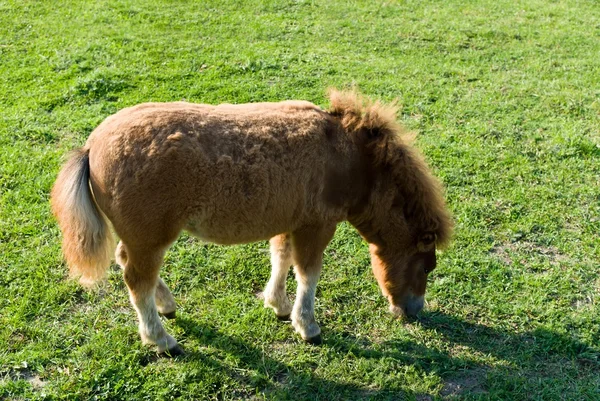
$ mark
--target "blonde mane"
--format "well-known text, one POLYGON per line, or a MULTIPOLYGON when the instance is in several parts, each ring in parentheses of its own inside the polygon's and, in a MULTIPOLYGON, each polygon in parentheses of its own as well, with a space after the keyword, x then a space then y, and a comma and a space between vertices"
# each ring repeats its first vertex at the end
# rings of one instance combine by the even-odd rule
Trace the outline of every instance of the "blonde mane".
POLYGON ((372 135, 379 134, 409 138, 411 137, 397 121, 396 118, 399 108, 395 102, 389 104, 385 104, 379 101, 374 102, 370 99, 362 95, 355 90, 341 91, 332 88, 328 90, 330 102, 329 114, 336 116, 340 119, 342 126, 347 132, 352 133, 362 130, 366 130, 372 135))

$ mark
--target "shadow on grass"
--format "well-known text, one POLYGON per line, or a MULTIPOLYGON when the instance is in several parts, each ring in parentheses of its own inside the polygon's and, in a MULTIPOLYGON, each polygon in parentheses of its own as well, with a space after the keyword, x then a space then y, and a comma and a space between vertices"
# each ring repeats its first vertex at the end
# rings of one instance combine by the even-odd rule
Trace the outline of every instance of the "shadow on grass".
POLYGON ((425 328, 442 334, 447 342, 466 346, 474 350, 517 364, 542 362, 552 358, 568 359, 594 370, 600 370, 600 352, 571 336, 541 328, 522 333, 516 333, 505 330, 493 328, 465 321, 443 313, 426 313, 419 319, 419 323, 425 328))
MULTIPOLYGON (((514 332, 465 321, 443 313, 423 313, 418 323, 427 330, 432 330, 441 335, 451 348, 467 347, 473 352, 492 357, 501 363, 490 366, 470 364, 461 371, 439 373, 446 383, 440 395, 484 395, 489 392, 500 398, 545 399, 595 399, 600 381, 600 351, 576 339, 572 336, 541 328, 525 332, 514 332)), ((387 343, 394 344, 394 340, 387 343)))
MULTIPOLYGON (((239 368, 234 369, 222 361, 206 354, 201 351, 186 350, 185 359, 197 360, 221 371, 245 385, 255 387, 257 391, 273 399, 308 400, 356 400, 367 399, 396 400, 409 398, 406 392, 387 389, 375 390, 348 383, 339 382, 318 377, 313 371, 314 366, 305 365, 301 368, 296 368, 276 360, 252 344, 234 337, 225 334, 212 327, 203 326, 190 319, 178 318, 177 325, 184 329, 187 335, 194 337, 204 344, 236 356, 240 362, 239 368)), ((234 394, 234 397, 243 398, 241 394, 234 394)))
MULTIPOLYGON (((444 385, 440 393, 442 397, 468 395, 475 398, 489 396, 489 382, 497 377, 505 377, 509 380, 524 376, 517 385, 522 387, 518 391, 526 391, 526 387, 545 378, 556 378, 565 373, 560 369, 552 371, 551 364, 562 364, 566 361, 575 366, 574 380, 578 379, 577 370, 580 365, 591 373, 600 373, 599 352, 572 338, 547 330, 540 330, 516 334, 461 320, 455 317, 440 313, 425 313, 417 322, 427 330, 435 330, 450 344, 449 351, 429 347, 410 341, 397 339, 376 343, 328 327, 325 332, 323 345, 341 356, 386 361, 393 360, 397 365, 411 366, 427 374, 434 374, 444 379, 444 385), (499 365, 489 366, 451 354, 456 344, 506 362, 505 366, 499 365)), ((288 365, 275 359, 251 343, 225 334, 212 327, 202 326, 190 319, 178 318, 177 323, 189 337, 195 337, 202 343, 233 355, 240 361, 235 369, 215 357, 188 349, 185 358, 199 361, 220 371, 239 382, 270 398, 279 399, 343 400, 350 399, 392 400, 405 399, 430 400, 434 397, 429 394, 416 394, 402 389, 398 386, 381 386, 376 389, 334 379, 324 379, 313 372, 316 366, 304 365, 297 367, 288 365)))

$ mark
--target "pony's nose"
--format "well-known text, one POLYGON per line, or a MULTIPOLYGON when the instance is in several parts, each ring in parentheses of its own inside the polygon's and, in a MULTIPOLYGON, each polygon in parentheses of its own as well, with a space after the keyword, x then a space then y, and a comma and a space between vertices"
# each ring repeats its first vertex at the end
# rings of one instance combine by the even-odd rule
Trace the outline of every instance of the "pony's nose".
POLYGON ((424 296, 408 296, 403 308, 405 315, 410 317, 414 317, 423 309, 424 303, 424 296))
POLYGON ((390 302, 390 310, 394 315, 399 316, 414 317, 423 309, 424 303, 424 296, 415 296, 411 294, 411 295, 406 296, 405 300, 402 305, 398 306, 390 302))

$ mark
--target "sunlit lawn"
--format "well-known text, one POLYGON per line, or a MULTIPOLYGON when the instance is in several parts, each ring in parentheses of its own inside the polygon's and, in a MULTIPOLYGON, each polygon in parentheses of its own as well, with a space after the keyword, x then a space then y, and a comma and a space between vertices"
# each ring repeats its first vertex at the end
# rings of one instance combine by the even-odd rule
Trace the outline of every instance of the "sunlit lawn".
POLYGON ((0 399, 333 399, 426 400, 449 397, 479 399, 600 400, 600 244, 600 8, 596 1, 448 1, 444 2, 394 1, 199 1, 145 1, 76 2, 0 1, 0 399), (49 212, 48 194, 66 152, 79 145, 105 117, 126 106, 148 101, 239 102, 305 99, 327 107, 325 88, 354 85, 370 96, 390 101, 396 98, 403 107, 399 120, 419 134, 417 144, 447 188, 447 198, 457 224, 453 246, 442 254, 429 287, 427 311, 414 323, 393 320, 371 273, 366 245, 351 226, 343 223, 326 251, 316 310, 325 343, 318 347, 303 344, 290 325, 278 321, 257 296, 270 274, 266 243, 219 248, 184 235, 169 251, 162 275, 179 301, 178 319, 164 324, 188 352, 182 359, 160 359, 139 341, 136 319, 119 272, 115 268, 103 288, 89 293, 67 278, 61 257, 59 231, 49 212))

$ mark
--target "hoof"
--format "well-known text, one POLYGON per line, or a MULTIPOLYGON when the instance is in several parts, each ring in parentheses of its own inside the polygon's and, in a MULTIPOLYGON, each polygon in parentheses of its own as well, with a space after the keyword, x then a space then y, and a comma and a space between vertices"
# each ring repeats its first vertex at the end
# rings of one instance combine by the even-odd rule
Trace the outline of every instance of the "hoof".
POLYGON ((177 344, 171 348, 164 351, 159 354, 160 357, 167 358, 171 358, 179 356, 185 355, 185 353, 182 348, 182 347, 177 344))
POLYGON ((288 315, 276 315, 277 319, 284 322, 288 322, 291 321, 291 314, 286 314, 288 315))
POLYGON ((175 319, 176 317, 176 312, 174 309, 174 311, 162 314, 165 318, 170 319, 175 319))
POLYGON ((305 341, 310 344, 313 345, 321 345, 322 343, 322 338, 320 334, 319 334, 315 336, 307 339, 305 341))

